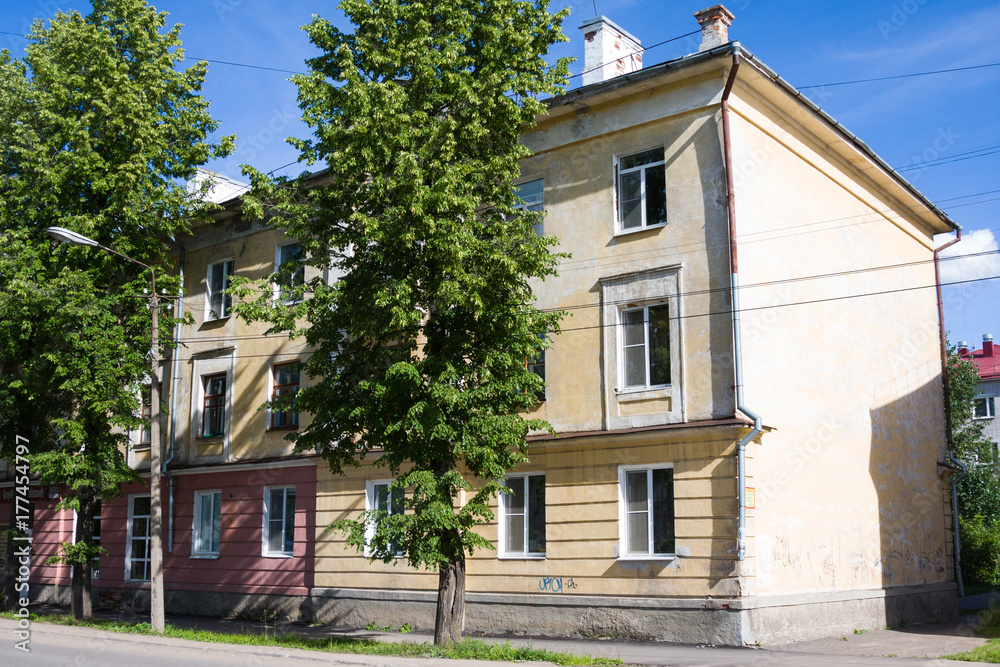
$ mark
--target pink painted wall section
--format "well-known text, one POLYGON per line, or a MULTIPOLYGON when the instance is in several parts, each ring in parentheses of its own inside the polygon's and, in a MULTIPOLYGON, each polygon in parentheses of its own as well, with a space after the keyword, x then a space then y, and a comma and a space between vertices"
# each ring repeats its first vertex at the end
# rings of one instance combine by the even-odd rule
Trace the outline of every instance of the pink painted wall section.
MULTIPOLYGON (((60 498, 50 498, 50 487, 39 487, 35 485, 29 487, 29 499, 32 506, 33 519, 31 569, 29 580, 30 584, 70 584, 70 567, 62 565, 45 565, 47 559, 58 554, 62 542, 73 542, 74 515, 72 511, 55 509, 60 498)), ((9 487, 4 487, 0 493, 0 522, 6 523, 9 515, 13 490, 9 487)), ((51 492, 55 492, 57 487, 51 487, 51 492)), ((15 542, 15 550, 20 545, 15 542)))
MULTIPOLYGON (((174 536, 172 553, 168 553, 168 503, 167 480, 163 479, 162 505, 164 514, 163 537, 165 586, 167 590, 188 590, 258 594, 307 595, 314 584, 316 492, 316 466, 309 465, 298 467, 277 467, 175 476, 174 536), (265 488, 295 487, 294 551, 291 557, 264 557, 263 552, 263 513, 265 488), (221 525, 218 558, 192 557, 193 518, 196 491, 221 491, 221 525)), ((101 543, 108 553, 100 558, 100 577, 94 580, 94 587, 135 588, 148 587, 148 582, 128 581, 126 571, 126 550, 129 498, 133 495, 147 495, 146 485, 135 484, 124 488, 120 498, 102 503, 101 543)), ((45 559, 56 553, 61 542, 71 541, 74 527, 73 512, 53 509, 59 499, 37 498, 34 502, 34 550, 30 583, 70 585, 70 568, 65 566, 44 566, 45 559)), ((0 500, 0 521, 7 521, 9 501, 0 500)))
MULTIPOLYGON (((165 586, 167 590, 190 590, 222 592, 299 595, 308 594, 314 583, 316 481, 315 465, 301 467, 257 469, 175 476, 174 536, 172 552, 168 552, 168 503, 167 482, 163 480, 162 504, 164 513, 163 537, 165 586), (296 492, 293 556, 278 558, 263 556, 263 523, 264 489, 274 487, 294 487, 296 492), (221 491, 221 525, 218 557, 191 557, 196 491, 221 491)), ((123 490, 123 496, 112 503, 105 503, 102 513, 102 545, 110 553, 102 558, 99 586, 144 587, 147 583, 126 581, 125 554, 128 517, 128 499, 130 495, 147 493, 145 488, 137 485, 123 490)))

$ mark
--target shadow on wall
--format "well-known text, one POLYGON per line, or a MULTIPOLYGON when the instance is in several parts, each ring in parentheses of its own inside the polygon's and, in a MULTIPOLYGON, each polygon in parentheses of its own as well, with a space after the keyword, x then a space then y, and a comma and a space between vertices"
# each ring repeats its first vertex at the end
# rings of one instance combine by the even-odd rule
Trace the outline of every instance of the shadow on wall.
POLYGON ((950 537, 949 485, 939 474, 938 462, 945 457, 945 442, 942 385, 936 379, 871 411, 871 446, 869 469, 878 500, 880 533, 879 553, 852 563, 852 567, 870 567, 881 574, 882 585, 886 592, 886 624, 895 627, 914 621, 931 622, 953 619, 956 615, 955 592, 945 585, 944 590, 917 595, 898 595, 905 592, 898 587, 912 587, 909 592, 918 593, 915 587, 946 584, 954 579, 950 567, 950 550, 947 544, 950 537))

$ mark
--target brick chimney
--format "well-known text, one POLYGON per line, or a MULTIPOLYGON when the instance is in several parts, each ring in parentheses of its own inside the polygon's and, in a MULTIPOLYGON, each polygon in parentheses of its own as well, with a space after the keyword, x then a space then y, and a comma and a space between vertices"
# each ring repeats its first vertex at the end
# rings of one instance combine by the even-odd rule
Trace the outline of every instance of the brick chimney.
POLYGON ((968 343, 965 341, 959 341, 957 344, 957 352, 960 357, 964 357, 968 356, 969 352, 968 343))
POLYGON ((584 64, 582 79, 582 85, 586 86, 640 70, 642 66, 642 49, 640 41, 604 16, 600 16, 587 20, 580 28, 585 37, 584 64))
POLYGON ((991 334, 983 334, 983 356, 992 358, 994 354, 993 338, 991 334))
POLYGON ((729 42, 728 29, 735 16, 721 4, 696 12, 694 15, 702 29, 702 41, 698 51, 705 51, 720 46, 729 42))

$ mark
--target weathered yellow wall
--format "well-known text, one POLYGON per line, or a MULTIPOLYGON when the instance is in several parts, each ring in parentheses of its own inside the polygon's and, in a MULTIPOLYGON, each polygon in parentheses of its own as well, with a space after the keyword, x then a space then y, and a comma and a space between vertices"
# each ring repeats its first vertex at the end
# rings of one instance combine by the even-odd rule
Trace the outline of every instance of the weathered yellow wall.
MULTIPOLYGON (((512 472, 545 472, 547 553, 544 559, 498 558, 496 551, 477 552, 468 562, 468 590, 473 592, 560 593, 568 595, 675 596, 734 595, 736 512, 733 453, 737 429, 720 427, 659 432, 634 433, 611 441, 604 436, 541 441, 533 446, 531 463, 512 472), (618 465, 674 463, 677 552, 689 555, 673 560, 618 561, 618 465)), ((316 586, 323 588, 437 589, 437 574, 414 570, 402 560, 395 564, 371 563, 345 544, 343 534, 324 527, 341 518, 356 518, 364 509, 365 481, 388 478, 387 471, 364 466, 337 478, 321 467, 318 481, 316 586)), ((496 547, 498 525, 494 523, 480 528, 480 533, 496 547)))
POLYGON ((756 492, 756 508, 750 521, 752 571, 757 571, 756 591, 765 594, 941 582, 949 580, 944 503, 948 495, 936 468, 945 444, 931 234, 911 216, 886 213, 900 204, 840 162, 826 146, 814 143, 755 95, 745 91, 733 101, 733 127, 746 401, 776 431, 766 434, 749 469, 756 492))
MULTIPOLYGON (((268 325, 261 323, 247 324, 235 316, 213 321, 205 321, 206 286, 208 265, 229 258, 234 259, 234 275, 259 279, 274 271, 275 245, 288 242, 281 232, 265 228, 259 223, 242 222, 237 216, 228 216, 216 223, 200 227, 192 238, 182 240, 186 246, 185 289, 184 309, 194 317, 194 324, 183 326, 182 339, 186 345, 177 351, 178 391, 176 405, 178 460, 185 463, 227 462, 291 454, 291 444, 284 440, 288 430, 268 430, 268 412, 259 409, 270 397, 269 367, 273 364, 303 358, 304 343, 300 340, 290 342, 285 334, 263 335, 268 325), (231 411, 228 431, 225 437, 209 438, 197 437, 200 423, 194 424, 195 414, 193 402, 197 402, 197 385, 204 370, 199 359, 218 353, 209 370, 230 372, 232 381, 228 388, 231 411)), ((308 424, 308 415, 300 415, 300 426, 308 424)), ((301 380, 304 387, 310 382, 303 372, 301 380)))

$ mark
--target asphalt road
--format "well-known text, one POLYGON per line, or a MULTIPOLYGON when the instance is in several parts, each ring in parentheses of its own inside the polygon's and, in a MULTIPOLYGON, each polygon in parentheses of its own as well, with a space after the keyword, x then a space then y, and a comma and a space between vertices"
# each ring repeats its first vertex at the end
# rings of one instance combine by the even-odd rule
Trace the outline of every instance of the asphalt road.
MULTIPOLYGON (((29 653, 16 649, 16 621, 0 618, 0 665, 7 667, 26 665, 52 667, 260 667, 276 665, 295 667, 314 667, 320 664, 353 667, 400 667, 412 665, 431 667, 510 667, 513 663, 337 654, 288 649, 204 643, 170 638, 120 634, 91 629, 31 623, 29 653)), ((657 665, 683 667, 772 667, 833 666, 957 667, 969 663, 913 658, 887 658, 751 649, 681 646, 661 644, 622 644, 618 657, 631 664, 657 665)), ((586 652, 586 646, 572 646, 573 641, 566 641, 570 646, 557 648, 586 652)))

